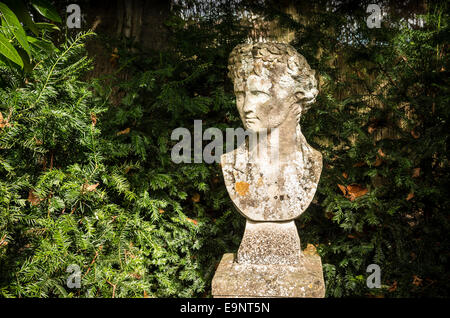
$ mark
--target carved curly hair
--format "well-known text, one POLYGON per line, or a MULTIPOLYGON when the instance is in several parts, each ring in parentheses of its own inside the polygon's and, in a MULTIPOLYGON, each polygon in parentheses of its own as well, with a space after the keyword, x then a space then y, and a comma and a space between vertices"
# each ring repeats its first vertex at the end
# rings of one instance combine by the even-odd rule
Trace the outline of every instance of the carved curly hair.
POLYGON ((317 94, 317 81, 315 77, 315 71, 311 69, 305 58, 300 54, 289 44, 273 42, 259 42, 255 43, 250 43, 240 44, 235 47, 230 54, 228 62, 228 75, 232 80, 234 84, 237 81, 242 81, 252 74, 260 76, 264 73, 264 68, 271 73, 287 72, 292 78, 295 84, 294 92, 297 98, 297 102, 299 106, 298 113, 298 117, 306 112, 314 101, 317 94))

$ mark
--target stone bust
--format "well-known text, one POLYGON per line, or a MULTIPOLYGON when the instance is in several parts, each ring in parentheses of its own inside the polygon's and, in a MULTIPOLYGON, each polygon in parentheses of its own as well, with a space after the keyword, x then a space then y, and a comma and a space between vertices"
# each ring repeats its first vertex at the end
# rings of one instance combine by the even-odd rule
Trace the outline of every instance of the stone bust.
POLYGON ((221 156, 221 162, 226 188, 236 208, 246 219, 245 231, 237 253, 228 253, 223 256, 212 281, 212 294, 216 297, 325 297, 325 288, 320 255, 301 252, 300 238, 294 220, 304 212, 314 196, 322 169, 322 156, 307 143, 299 125, 300 118, 314 101, 318 91, 314 73, 304 58, 289 44, 259 42, 239 45, 232 50, 229 60, 229 74, 233 82, 237 106, 243 123, 248 133, 247 137, 236 149, 221 156))
POLYGON ((300 118, 308 109, 318 93, 316 80, 314 74, 304 57, 288 44, 269 42, 248 43, 235 46, 229 57, 229 75, 233 82, 237 107, 245 129, 256 137, 256 143, 249 142, 250 137, 235 150, 222 155, 221 162, 225 183, 230 196, 238 211, 251 221, 290 221, 300 216, 309 205, 315 193, 322 168, 322 155, 310 146, 303 135, 299 124, 300 118))

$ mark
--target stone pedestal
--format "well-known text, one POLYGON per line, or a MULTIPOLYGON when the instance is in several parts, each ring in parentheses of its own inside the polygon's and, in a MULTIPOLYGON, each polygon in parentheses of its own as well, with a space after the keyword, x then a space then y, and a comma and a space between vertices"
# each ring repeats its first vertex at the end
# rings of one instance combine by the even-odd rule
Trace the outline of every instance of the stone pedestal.
POLYGON ((301 253, 299 256, 300 263, 294 265, 290 265, 270 264, 271 265, 240 264, 236 262, 235 254, 229 253, 224 255, 217 269, 214 277, 212 281, 212 295, 216 298, 234 298, 257 297, 305 297, 320 298, 325 296, 325 287, 320 256, 301 253))
POLYGON ((237 254, 237 262, 240 264, 265 264, 294 265, 300 263, 300 239, 294 221, 280 222, 254 222, 247 219, 244 235, 237 254))

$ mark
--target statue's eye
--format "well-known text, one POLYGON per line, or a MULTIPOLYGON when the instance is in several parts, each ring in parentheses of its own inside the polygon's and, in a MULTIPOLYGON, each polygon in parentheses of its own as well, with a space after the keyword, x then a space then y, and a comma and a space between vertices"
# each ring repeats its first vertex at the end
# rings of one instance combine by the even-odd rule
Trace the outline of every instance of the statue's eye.
POLYGON ((305 95, 304 92, 298 92, 296 93, 296 97, 299 101, 300 100, 305 97, 303 96, 305 95))
POLYGON ((256 91, 251 91, 252 94, 256 96, 265 96, 269 97, 269 94, 265 92, 261 91, 260 91, 254 90, 256 91))

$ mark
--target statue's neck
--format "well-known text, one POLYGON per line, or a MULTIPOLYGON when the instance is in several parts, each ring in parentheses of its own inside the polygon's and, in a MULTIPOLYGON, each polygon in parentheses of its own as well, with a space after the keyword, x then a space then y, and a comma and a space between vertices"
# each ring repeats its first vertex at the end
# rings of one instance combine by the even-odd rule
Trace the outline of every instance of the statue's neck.
POLYGON ((258 133, 257 138, 257 147, 249 147, 249 154, 251 162, 260 167, 266 167, 267 170, 281 169, 285 166, 291 164, 296 159, 298 147, 298 141, 299 139, 297 135, 299 132, 295 118, 287 118, 281 125, 274 129, 271 129, 263 133, 258 133))

